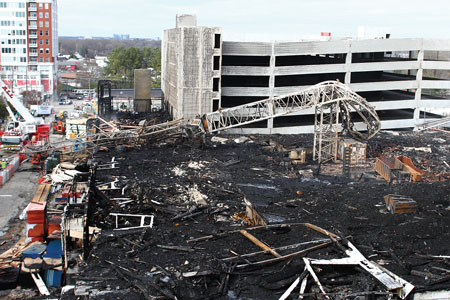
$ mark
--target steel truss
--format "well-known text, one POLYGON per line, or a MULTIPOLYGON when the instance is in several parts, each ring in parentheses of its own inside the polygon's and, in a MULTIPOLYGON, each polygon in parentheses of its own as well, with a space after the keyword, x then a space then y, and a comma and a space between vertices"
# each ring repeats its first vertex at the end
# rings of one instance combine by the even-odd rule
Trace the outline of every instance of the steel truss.
POLYGON ((330 104, 332 105, 320 105, 315 107, 314 137, 313 160, 316 160, 322 163, 331 160, 335 160, 337 157, 338 143, 339 109, 338 105, 330 104))
POLYGON ((177 120, 149 126, 141 126, 137 128, 124 130, 111 126, 111 123, 103 122, 110 126, 106 130, 94 125, 95 128, 91 128, 81 134, 74 139, 66 140, 59 142, 46 144, 46 145, 37 147, 31 146, 24 148, 23 153, 28 154, 47 152, 54 150, 59 150, 63 149, 67 152, 78 152, 110 144, 121 144, 125 143, 134 144, 142 144, 148 141, 166 137, 173 134, 182 134, 182 119, 177 120))
POLYGON ((306 109, 315 108, 314 141, 314 159, 322 162, 336 158, 337 151, 338 131, 342 129, 358 140, 367 140, 373 137, 380 129, 380 122, 376 111, 368 102, 345 85, 336 81, 327 81, 318 84, 294 94, 290 94, 276 97, 216 111, 203 116, 202 121, 204 131, 212 133, 285 115, 298 112, 306 109), (361 123, 357 130, 354 123, 355 119, 361 123), (341 123, 343 128, 339 128, 339 116, 341 116, 341 123))

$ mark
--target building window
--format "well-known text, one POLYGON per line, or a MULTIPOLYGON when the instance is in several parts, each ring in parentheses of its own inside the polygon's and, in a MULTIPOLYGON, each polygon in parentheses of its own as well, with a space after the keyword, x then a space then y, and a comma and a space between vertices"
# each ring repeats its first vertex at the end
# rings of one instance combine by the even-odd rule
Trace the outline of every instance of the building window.
POLYGON ((41 38, 39 41, 40 46, 41 45, 43 45, 43 40, 41 38))
POLYGON ((49 9, 49 4, 47 3, 45 3, 45 9, 49 9))
POLYGON ((220 46, 221 34, 215 34, 214 44, 214 48, 219 49, 220 49, 220 46))
POLYGON ((39 8, 43 8, 43 3, 39 3, 39 8))
POLYGON ((46 62, 50 62, 50 58, 48 57, 46 57, 46 62))
POLYGON ((43 53, 43 48, 40 48, 39 50, 42 55, 43 53))
POLYGON ((26 54, 26 48, 23 48, 23 53, 26 54))
POLYGON ((45 12, 45 18, 49 18, 49 13, 47 12, 45 12))
POLYGON ((219 90, 219 85, 220 79, 218 78, 213 78, 213 90, 214 92, 218 92, 219 90))
POLYGON ((49 27, 49 22, 47 20, 45 23, 45 27, 49 27))
POLYGON ((43 27, 43 21, 39 21, 39 27, 43 27))
POLYGON ((43 12, 39 12, 39 18, 43 18, 43 12))
POLYGON ((40 62, 43 62, 43 57, 40 57, 40 62))
POLYGON ((219 70, 220 68, 220 56, 214 56, 213 66, 213 70, 219 70))
POLYGON ((45 32, 46 37, 47 36, 49 35, 49 31, 47 29, 45 32))
POLYGON ((45 39, 45 44, 48 45, 49 45, 49 40, 47 39, 45 39))
POLYGON ((48 53, 49 55, 49 49, 47 47, 45 51, 47 55, 48 53))
POLYGON ((217 111, 219 108, 219 99, 213 99, 213 106, 212 111, 217 111))
POLYGON ((41 29, 39 32, 40 37, 41 36, 43 35, 43 31, 41 29))

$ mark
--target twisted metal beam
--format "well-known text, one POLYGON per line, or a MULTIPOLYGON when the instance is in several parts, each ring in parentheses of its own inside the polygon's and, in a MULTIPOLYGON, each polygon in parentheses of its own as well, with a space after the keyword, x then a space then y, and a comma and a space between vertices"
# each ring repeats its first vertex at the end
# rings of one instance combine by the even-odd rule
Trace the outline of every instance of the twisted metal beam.
POLYGON ((262 100, 230 108, 220 110, 207 114, 202 117, 203 130, 211 133, 261 121, 316 107, 335 105, 340 105, 343 127, 353 138, 366 140, 372 138, 380 129, 380 122, 377 114, 374 108, 363 98, 354 92, 345 84, 335 81, 325 81, 294 94, 290 94, 262 100), (366 126, 362 133, 354 128, 354 114, 355 112, 366 126))
POLYGON ((112 143, 122 143, 129 142, 144 143, 150 140, 171 134, 193 133, 195 135, 199 133, 212 133, 281 116, 311 108, 316 108, 314 140, 315 140, 315 158, 322 162, 336 157, 337 141, 337 124, 340 114, 342 128, 357 140, 366 140, 372 138, 380 129, 380 122, 375 110, 368 102, 345 85, 336 81, 327 81, 318 84, 294 94, 285 95, 258 101, 230 108, 223 109, 204 115, 201 120, 195 120, 187 125, 182 119, 164 123, 127 130, 120 130, 116 127, 111 131, 101 131, 92 135, 88 130, 85 135, 73 141, 72 140, 49 144, 39 148, 26 148, 23 152, 27 154, 71 147, 84 143, 83 149, 89 148, 112 143), (365 128, 360 132, 354 128, 355 114, 357 115, 357 120, 365 124, 365 128))
POLYGON ((22 153, 29 155, 36 153, 48 152, 54 150, 68 149, 72 152, 76 152, 83 151, 87 148, 91 148, 114 143, 143 143, 147 141, 161 137, 161 135, 167 135, 175 133, 181 133, 182 119, 148 126, 143 126, 135 129, 121 130, 117 128, 111 131, 104 131, 100 130, 98 133, 91 133, 89 130, 74 139, 66 140, 53 143, 48 143, 42 146, 34 146, 32 145, 24 147, 22 153))

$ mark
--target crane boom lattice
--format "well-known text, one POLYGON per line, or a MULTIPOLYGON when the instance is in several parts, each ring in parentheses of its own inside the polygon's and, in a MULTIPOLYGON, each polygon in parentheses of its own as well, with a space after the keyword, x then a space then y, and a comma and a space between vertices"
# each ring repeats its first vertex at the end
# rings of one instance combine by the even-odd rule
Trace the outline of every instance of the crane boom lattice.
POLYGON ((336 81, 326 81, 293 94, 279 96, 213 112, 203 116, 203 127, 206 132, 216 132, 257 122, 313 108, 315 109, 314 137, 314 160, 321 162, 336 158, 337 152, 337 137, 339 129, 345 130, 353 137, 359 140, 366 140, 372 138, 380 129, 380 122, 376 111, 368 102, 345 85, 336 81), (362 127, 355 129, 354 119, 362 123, 362 127), (338 121, 341 116, 341 122, 338 121))

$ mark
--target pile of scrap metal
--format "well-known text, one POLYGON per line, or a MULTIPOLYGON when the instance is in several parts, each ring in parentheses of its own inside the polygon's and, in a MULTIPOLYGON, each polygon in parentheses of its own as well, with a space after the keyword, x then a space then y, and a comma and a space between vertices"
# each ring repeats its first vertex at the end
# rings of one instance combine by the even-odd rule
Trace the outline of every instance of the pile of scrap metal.
MULTIPOLYGON (((342 258, 322 259, 307 258, 303 257, 305 267, 303 272, 289 287, 286 291, 279 299, 282 300, 287 299, 300 284, 298 295, 299 299, 303 299, 305 295, 305 290, 309 275, 321 291, 317 294, 326 299, 332 299, 325 290, 319 279, 313 266, 326 268, 324 266, 357 266, 369 274, 385 287, 387 294, 396 295, 402 299, 406 298, 414 288, 414 286, 395 274, 384 268, 380 265, 373 261, 369 261, 353 244, 344 237, 340 237, 335 234, 312 224, 306 223, 304 225, 325 235, 346 255, 342 258)), ((368 291, 354 296, 368 296, 372 294, 384 294, 379 292, 368 291)), ((324 270, 320 270, 323 276, 324 270)))
MULTIPOLYGON (((308 223, 294 223, 292 224, 277 224, 262 226, 249 227, 245 229, 235 230, 188 240, 191 245, 225 237, 234 234, 240 234, 262 249, 261 251, 242 254, 220 259, 225 263, 231 264, 232 268, 229 272, 233 273, 253 271, 275 263, 292 260, 298 257, 302 257, 303 263, 291 263, 294 265, 283 275, 287 279, 276 282, 277 272, 275 272, 273 280, 267 279, 266 288, 275 290, 287 285, 287 290, 279 297, 274 295, 274 299, 302 299, 312 297, 322 299, 337 299, 361 296, 381 296, 390 300, 394 295, 404 300, 413 290, 415 286, 375 262, 368 259, 346 238, 330 232, 318 226, 308 223), (313 240, 279 247, 272 247, 258 239, 256 232, 260 230, 286 230, 302 226, 326 236, 323 238, 317 238, 313 240), (347 268, 354 268, 372 277, 382 289, 374 286, 369 290, 361 291, 353 290, 351 277, 354 272, 344 270, 347 268), (328 247, 333 247, 339 254, 326 259, 308 257, 304 255, 321 256, 328 256, 329 251, 328 247), (336 275, 336 270, 341 270, 341 275, 336 275), (264 255, 271 255, 273 258, 264 258, 264 255), (327 279, 322 281, 318 277, 327 279)), ((197 270, 198 271, 182 273, 183 277, 194 277, 212 274, 211 271, 197 270)), ((305 237, 311 233, 304 232, 305 237)))
POLYGON ((388 157, 381 156, 376 158, 376 172, 383 178, 388 182, 409 182, 432 181, 442 181, 442 179, 439 175, 416 168, 410 158, 406 156, 388 157))

